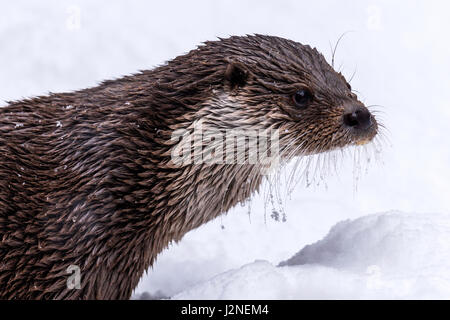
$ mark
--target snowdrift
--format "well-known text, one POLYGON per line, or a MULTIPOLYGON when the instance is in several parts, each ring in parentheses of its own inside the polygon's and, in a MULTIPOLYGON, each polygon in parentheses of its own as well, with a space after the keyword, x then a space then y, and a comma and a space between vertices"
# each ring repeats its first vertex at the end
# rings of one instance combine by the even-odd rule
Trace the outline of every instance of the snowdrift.
POLYGON ((393 212, 387 212, 339 222, 332 228, 324 239, 305 247, 292 257, 276 266, 266 261, 258 261, 224 273, 176 295, 172 299, 432 299, 450 299, 450 215, 442 214, 428 214, 393 212))

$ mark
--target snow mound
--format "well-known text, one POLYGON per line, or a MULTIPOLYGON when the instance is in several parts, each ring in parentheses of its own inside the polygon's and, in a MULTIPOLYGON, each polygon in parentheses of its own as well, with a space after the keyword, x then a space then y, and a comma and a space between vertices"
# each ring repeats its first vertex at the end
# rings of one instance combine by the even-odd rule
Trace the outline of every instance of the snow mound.
POLYGON ((426 214, 394 212, 388 212, 340 222, 333 227, 325 238, 313 244, 306 246, 291 258, 277 266, 265 261, 257 261, 235 270, 228 271, 173 297, 175 299, 433 299, 450 299, 450 215, 442 214, 426 214))

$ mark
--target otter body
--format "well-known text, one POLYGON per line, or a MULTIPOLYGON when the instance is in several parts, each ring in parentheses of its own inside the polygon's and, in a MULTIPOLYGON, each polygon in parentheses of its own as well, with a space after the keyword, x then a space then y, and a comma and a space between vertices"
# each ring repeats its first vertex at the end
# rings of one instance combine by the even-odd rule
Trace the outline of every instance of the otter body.
POLYGON ((197 120, 218 130, 236 129, 279 130, 280 158, 287 158, 321 152, 369 141, 377 134, 377 124, 374 118, 353 93, 342 75, 334 71, 316 50, 292 41, 276 37, 255 35, 208 42, 198 48, 155 69, 103 83, 96 87, 69 93, 54 94, 10 103, 0 111, 0 299, 128 299, 143 273, 170 242, 180 240, 185 233, 218 216, 256 191, 263 177, 259 164, 202 163, 178 164, 172 160, 173 149, 179 142, 172 138, 174 131, 181 129, 191 132, 197 120), (74 267, 80 269, 79 287, 71 288, 67 283, 74 267))

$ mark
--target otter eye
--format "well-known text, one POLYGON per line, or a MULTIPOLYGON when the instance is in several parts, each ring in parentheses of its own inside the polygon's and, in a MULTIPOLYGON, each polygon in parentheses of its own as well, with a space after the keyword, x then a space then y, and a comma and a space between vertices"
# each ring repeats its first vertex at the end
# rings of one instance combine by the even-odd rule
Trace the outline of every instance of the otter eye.
POLYGON ((301 89, 303 90, 298 90, 293 96, 293 100, 296 106, 304 108, 305 107, 312 101, 313 97, 312 93, 308 90, 306 89, 301 89))

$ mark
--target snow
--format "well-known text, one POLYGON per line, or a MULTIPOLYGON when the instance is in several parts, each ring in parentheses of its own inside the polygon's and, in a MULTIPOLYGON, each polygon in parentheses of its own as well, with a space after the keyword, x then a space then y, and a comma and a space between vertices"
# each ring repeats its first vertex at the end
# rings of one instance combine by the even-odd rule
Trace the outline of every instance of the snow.
MULTIPOLYGON (((381 112, 377 115, 386 128, 379 162, 372 159, 359 175, 354 168, 367 163, 364 152, 361 161, 356 161, 350 152, 337 166, 338 174, 326 174, 324 178, 297 184, 289 196, 285 197, 287 186, 281 182, 282 208, 286 215, 286 223, 271 219, 272 204, 266 202, 267 192, 253 197, 249 206, 238 206, 223 216, 189 233, 177 244, 173 244, 159 256, 157 261, 135 290, 136 297, 147 291, 146 297, 185 295, 191 288, 230 270, 263 268, 276 279, 286 277, 293 285, 262 292, 242 288, 242 296, 246 291, 253 298, 263 294, 282 297, 284 290, 297 297, 366 296, 374 293, 365 289, 365 268, 370 261, 370 253, 353 251, 352 241, 339 238, 337 249, 342 250, 342 258, 332 255, 332 246, 312 246, 315 251, 306 255, 319 266, 308 264, 278 268, 278 262, 286 260, 308 244, 324 238, 332 226, 339 222, 393 209, 403 212, 436 212, 441 214, 427 220, 430 228, 439 229, 449 213, 450 203, 450 149, 448 143, 450 115, 450 77, 450 44, 448 40, 450 3, 442 1, 415 1, 408 3, 381 0, 304 2, 296 0, 275 1, 267 0, 243 2, 236 0, 157 1, 130 1, 47 0, 35 1, 18 0, 13 2, 1 1, 0 9, 0 102, 55 92, 69 91, 92 86, 100 81, 151 68, 191 49, 203 41, 231 35, 258 33, 281 36, 314 46, 331 62, 331 46, 344 34, 336 53, 335 65, 348 79, 357 70, 351 83, 363 102, 381 112), (248 265, 256 260, 264 260, 269 262, 248 265), (322 277, 330 282, 326 291, 322 277), (300 295, 296 287, 304 289, 300 295)), ((427 267, 413 255, 410 268, 401 271, 398 263, 406 261, 400 251, 409 252, 418 247, 424 255, 429 243, 437 244, 425 227, 424 220, 415 220, 416 214, 399 214, 404 225, 409 219, 421 227, 408 248, 403 238, 409 231, 387 240, 392 248, 382 255, 382 238, 373 253, 373 260, 380 269, 381 279, 402 290, 401 278, 419 281, 405 294, 419 298, 431 295, 449 299, 447 280, 435 285, 427 267)), ((366 221, 362 224, 375 239, 364 239, 365 246, 375 245, 377 233, 388 231, 366 221)), ((446 268, 444 231, 439 243, 441 262, 435 256, 432 261, 438 267, 446 268)), ((394 290, 380 289, 375 297, 392 297, 394 290)), ((219 294, 218 288, 211 288, 211 299, 219 294)), ((356 224, 349 231, 356 242, 356 224)), ((387 224, 394 224, 394 218, 389 218, 387 224)), ((344 222, 340 228, 351 227, 344 222)), ((237 292, 231 289, 227 297, 237 292)), ((377 268, 368 271, 377 274, 377 268)), ((260 285, 269 284, 262 279, 260 285)))
POLYGON ((223 273, 174 296, 173 299, 437 299, 450 296, 450 216, 443 214, 428 214, 393 212, 365 216, 354 220, 338 222, 323 239, 305 247, 288 260, 276 266, 267 261, 256 261, 240 268, 223 273))

